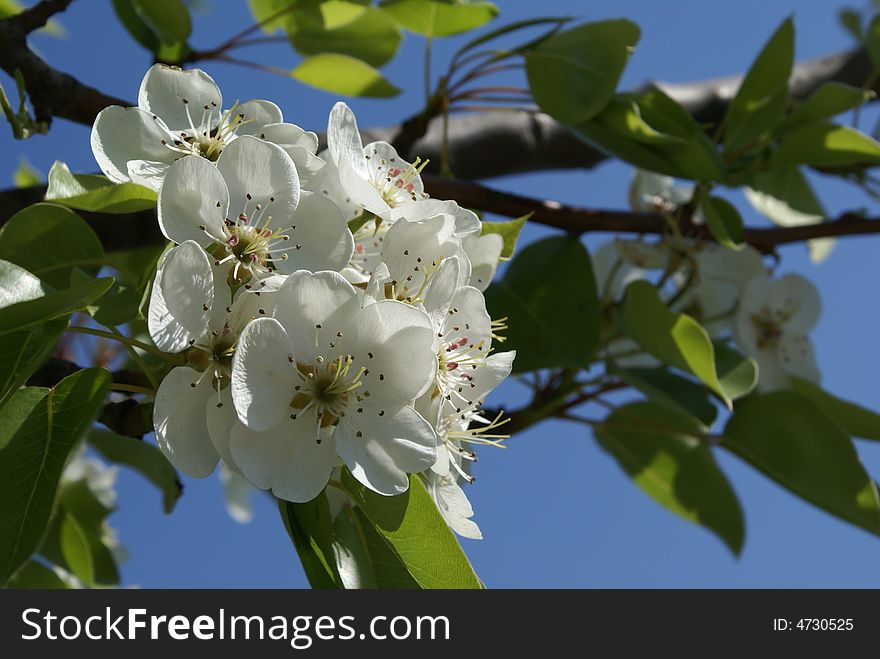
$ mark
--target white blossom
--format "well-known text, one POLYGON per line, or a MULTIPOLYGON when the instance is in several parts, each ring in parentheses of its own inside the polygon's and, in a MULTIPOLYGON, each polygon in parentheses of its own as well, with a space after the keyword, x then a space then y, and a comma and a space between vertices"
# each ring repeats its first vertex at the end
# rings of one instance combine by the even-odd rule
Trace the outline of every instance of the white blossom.
POLYGON ((100 112, 93 126, 91 137, 92 150, 101 170, 114 182, 131 181, 158 190, 169 166, 184 155, 195 155, 212 162, 217 161, 225 148, 241 135, 253 135, 282 145, 306 176, 313 176, 324 164, 314 155, 318 144, 316 135, 283 121, 282 113, 276 104, 263 100, 246 101, 223 110, 221 93, 213 79, 200 69, 186 70, 157 63, 148 70, 140 86, 137 107, 110 106, 100 112))
POLYGON ((232 430, 231 451, 236 465, 252 483, 290 501, 308 501, 321 492, 340 459, 358 480, 377 492, 388 495, 400 493, 408 488, 407 474, 424 470, 437 460, 437 436, 431 425, 409 405, 434 382, 436 362, 430 321, 424 311, 391 299, 363 305, 362 295, 338 273, 298 271, 289 276, 277 295, 273 318, 256 319, 243 331, 233 363, 232 395, 241 424, 232 430))
POLYGON ((757 361, 759 368, 759 388, 764 391, 785 388, 789 386, 789 376, 795 376, 818 382, 821 377, 815 358, 813 347, 808 334, 820 318, 821 306, 817 290, 810 282, 798 275, 790 274, 772 281, 763 273, 750 280, 741 299, 736 320, 735 337, 745 352, 757 361))
POLYGON ((326 158, 336 171, 347 201, 357 208, 364 209, 378 216, 382 216, 390 209, 408 202, 422 200, 425 196, 420 174, 425 163, 416 162, 411 164, 403 160, 391 145, 383 141, 372 142, 364 147, 354 114, 345 103, 340 102, 334 106, 329 116, 327 135, 328 146, 326 158))
POLYGON ((215 166, 201 158, 189 157, 180 159, 170 167, 158 196, 159 223, 164 235, 175 243, 192 240, 211 250, 219 264, 229 263, 233 279, 240 281, 268 276, 275 272, 288 273, 296 269, 342 269, 350 260, 353 248, 353 239, 341 214, 335 206, 320 195, 301 191, 297 171, 292 160, 280 147, 245 135, 227 147, 215 166))

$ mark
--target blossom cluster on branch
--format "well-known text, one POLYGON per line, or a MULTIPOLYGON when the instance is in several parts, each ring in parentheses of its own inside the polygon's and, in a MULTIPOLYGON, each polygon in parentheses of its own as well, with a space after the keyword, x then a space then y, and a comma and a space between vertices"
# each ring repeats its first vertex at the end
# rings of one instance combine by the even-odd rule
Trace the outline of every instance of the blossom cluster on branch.
POLYGON ((317 154, 317 136, 283 120, 281 110, 270 101, 254 100, 224 108, 219 88, 205 72, 155 65, 145 75, 135 108, 110 107, 99 113, 92 131, 92 150, 103 172, 114 182, 135 182, 158 191, 158 224, 172 245, 163 253, 153 283, 147 320, 150 335, 160 351, 185 354, 185 363, 166 373, 156 394, 153 419, 159 446, 175 467, 194 477, 208 476, 221 462, 253 484, 291 502, 308 502, 321 493, 343 464, 365 486, 385 496, 407 491, 410 473, 420 474, 451 528, 465 537, 481 537, 460 484, 472 481, 468 465, 476 458, 472 445, 499 443, 502 418, 483 418, 480 402, 510 374, 515 352, 493 352, 503 323, 490 320, 482 293, 495 274, 504 242, 498 234, 481 235, 481 221, 473 212, 425 195, 420 177, 421 163, 407 163, 384 141, 363 146, 353 112, 341 102, 329 114, 327 151, 317 154))

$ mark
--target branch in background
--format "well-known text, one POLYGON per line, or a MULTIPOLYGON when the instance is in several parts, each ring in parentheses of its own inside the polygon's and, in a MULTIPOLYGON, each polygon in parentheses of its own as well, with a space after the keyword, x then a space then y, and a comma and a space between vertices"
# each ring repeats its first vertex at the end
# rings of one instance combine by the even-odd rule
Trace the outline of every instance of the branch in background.
POLYGON ((108 96, 68 75, 49 66, 37 55, 28 48, 27 37, 33 31, 45 25, 51 16, 65 9, 72 0, 44 0, 28 10, 0 21, 0 68, 12 77, 17 69, 21 71, 34 112, 36 121, 50 124, 53 117, 59 117, 90 126, 98 112, 109 105, 116 104, 126 105, 124 101, 108 96))
MULTIPOLYGON (((590 168, 606 159, 605 155, 577 138, 566 128, 544 114, 527 112, 499 112, 452 116, 449 122, 449 161, 457 177, 465 179, 488 178, 531 171, 574 168, 590 168)), ((45 0, 21 14, 0 21, 0 67, 11 76, 17 68, 22 70, 37 120, 48 122, 56 115, 91 127, 97 113, 109 104, 132 105, 127 102, 106 95, 49 66, 26 46, 27 34, 44 24, 51 15, 64 9, 72 0, 45 0)), ((792 98, 804 98, 825 82, 832 80, 862 86, 873 71, 867 52, 858 49, 802 62, 795 66, 790 82, 792 98)), ((689 83, 653 83, 675 99, 701 123, 711 125, 720 121, 741 80, 740 75, 689 83)), ((417 155, 431 160, 429 167, 438 168, 441 162, 442 120, 436 118, 428 123, 426 132, 405 155, 411 160, 417 155)), ((364 130, 365 140, 391 140, 401 132, 400 126, 364 130)), ((880 91, 879 79, 874 91, 880 91)))
MULTIPOLYGON (((668 230, 667 220, 662 214, 578 207, 504 192, 474 182, 448 179, 430 174, 422 174, 426 189, 432 197, 455 200, 464 207, 513 218, 532 213, 531 222, 563 230, 574 235, 601 232, 644 235, 664 235, 668 230)), ((778 246, 819 238, 880 234, 880 218, 866 217, 857 213, 849 212, 817 224, 788 227, 745 227, 743 241, 765 254, 773 254, 778 246)), ((163 244, 166 240, 160 231, 153 210, 125 215, 115 215, 81 212, 108 251, 163 244)), ((0 227, 19 210, 42 199, 46 187, 23 188, 0 191, 0 227)), ((714 239, 705 227, 687 222, 680 226, 682 233, 691 237, 710 241, 714 239)))
MULTIPOLYGON (((580 168, 592 168, 608 157, 579 139, 565 127, 545 114, 508 111, 451 116, 449 122, 449 159, 451 168, 457 177, 465 179, 480 179, 541 170, 580 168)), ((825 82, 836 81, 860 87, 872 74, 873 68, 865 51, 860 49, 805 61, 795 65, 790 80, 791 97, 795 99, 804 99, 825 82)), ((672 97, 693 115, 698 122, 711 127, 721 120, 741 81, 741 75, 687 83, 646 82, 641 91, 655 85, 672 97)), ((429 167, 440 168, 442 140, 442 118, 436 118, 430 123, 426 133, 406 154, 410 160, 417 155, 431 160, 429 167)), ((392 140, 401 130, 397 127, 363 131, 375 139, 392 140)), ((880 94, 880 79, 872 88, 880 94)))

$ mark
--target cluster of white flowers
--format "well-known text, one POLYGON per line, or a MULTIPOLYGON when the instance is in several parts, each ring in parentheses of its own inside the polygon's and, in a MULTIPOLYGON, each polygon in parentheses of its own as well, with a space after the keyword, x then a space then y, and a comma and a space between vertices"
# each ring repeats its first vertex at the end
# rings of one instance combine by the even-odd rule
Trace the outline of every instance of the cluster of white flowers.
POLYGON ((513 352, 493 353, 493 327, 482 293, 493 277, 503 247, 499 235, 482 235, 479 217, 453 202, 430 199, 424 192, 418 163, 406 163, 385 141, 363 145, 352 111, 340 102, 330 111, 326 151, 317 155, 318 136, 284 121, 278 107, 267 101, 247 101, 224 110, 219 89, 206 73, 156 65, 145 74, 136 108, 109 107, 98 116, 92 132, 92 150, 105 175, 117 182, 133 181, 158 190, 158 218, 163 234, 176 245, 165 252, 154 279, 148 317, 150 335, 160 350, 186 354, 186 363, 166 375, 155 397, 154 422, 158 444, 175 467, 196 478, 211 474, 220 460, 251 483, 289 501, 306 502, 322 492, 334 469, 344 464, 361 483, 384 496, 407 490, 409 473, 420 473, 451 528, 463 536, 481 537, 460 484, 471 481, 467 464, 476 458, 470 445, 498 442, 500 420, 481 417, 481 402, 511 371, 513 352))
MULTIPOLYGON (((733 338, 744 352, 755 359, 759 368, 759 388, 765 391, 788 388, 790 375, 818 382, 821 377, 808 334, 821 316, 821 304, 815 287, 802 276, 791 273, 773 280, 760 253, 746 244, 734 250, 717 244, 701 243, 682 238, 670 237, 663 241, 616 240, 599 247, 593 259, 601 297, 608 302, 620 300, 628 284, 635 280, 649 278, 651 271, 665 273, 677 292, 671 308, 689 314, 699 321, 713 339, 733 338)), ((671 178, 640 171, 635 176, 630 191, 630 202, 634 210, 669 212, 692 198, 693 187, 675 184, 671 178)), ((651 366, 652 358, 640 352, 635 343, 625 337, 609 343, 604 353, 625 366, 651 366)))

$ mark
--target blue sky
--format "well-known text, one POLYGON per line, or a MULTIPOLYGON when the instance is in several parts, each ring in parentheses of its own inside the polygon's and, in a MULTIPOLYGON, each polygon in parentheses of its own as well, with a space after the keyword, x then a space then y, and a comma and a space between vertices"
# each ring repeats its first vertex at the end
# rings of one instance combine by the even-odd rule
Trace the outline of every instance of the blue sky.
MULTIPOLYGON (((877 558, 880 540, 814 509, 723 452, 717 458, 738 492, 748 522, 745 548, 738 560, 710 533, 675 517, 643 495, 599 448, 585 427, 550 421, 512 437, 507 450, 483 450, 470 494, 485 540, 463 542, 480 576, 492 587, 880 587, 877 558)), ((122 568, 124 583, 153 587, 300 587, 307 583, 270 498, 255 495, 255 520, 242 526, 226 517, 219 481, 185 479, 186 491, 173 515, 162 515, 159 494, 134 474, 121 475, 119 509, 111 518, 132 555, 122 568)), ((580 15, 586 20, 625 16, 642 26, 642 38, 624 76, 623 88, 649 80, 684 81, 742 72, 781 20, 794 15, 799 60, 850 47, 849 37, 836 24, 836 13, 846 2, 740 0, 736 2, 603 0, 589 2, 542 0, 543 15, 580 15)), ((880 392, 874 375, 880 367, 880 345, 875 339, 880 319, 872 284, 880 274, 880 238, 842 240, 825 264, 811 265, 802 246, 784 248, 781 272, 800 272, 817 283, 825 312, 813 335, 826 389, 871 408, 880 408, 880 392)), ((75 2, 60 20, 69 30, 65 40, 38 37, 34 44, 51 63, 108 93, 133 100, 150 58, 118 26, 108 1, 75 2)), ((283 78, 214 62, 203 66, 219 83, 227 101, 266 97, 281 105, 288 121, 319 130, 335 98, 283 78)), ((598 207, 624 207, 631 169, 612 162, 590 171, 553 172, 494 180, 491 185, 539 197, 598 207)), ((7 130, 0 131, 0 187, 9 184, 20 155, 45 173, 54 159, 66 160, 74 171, 95 171, 86 128, 58 121, 47 136, 16 143, 7 130)), ((422 41, 410 35, 385 74, 405 92, 393 101, 351 100, 362 126, 394 123, 418 110, 422 97, 422 41)), ((214 46, 249 23, 245 2, 214 2, 195 21, 194 46, 214 46)), ((872 204, 855 188, 815 176, 816 189, 830 214, 872 204)), ((253 57, 288 69, 296 65, 297 55, 282 45, 254 49, 253 57)), ((534 16, 536 2, 500 0, 502 22, 534 16)), ((858 448, 869 471, 880 479, 880 445, 860 441, 858 448)), ((512 382, 497 392, 493 404, 522 404, 525 389, 512 382)), ((435 71, 441 71, 457 39, 435 44, 435 71)), ((528 242, 549 232, 533 226, 522 237, 528 242)), ((740 206, 749 224, 763 221, 746 206, 740 206)), ((876 112, 864 115, 862 125, 871 128, 876 112)))

